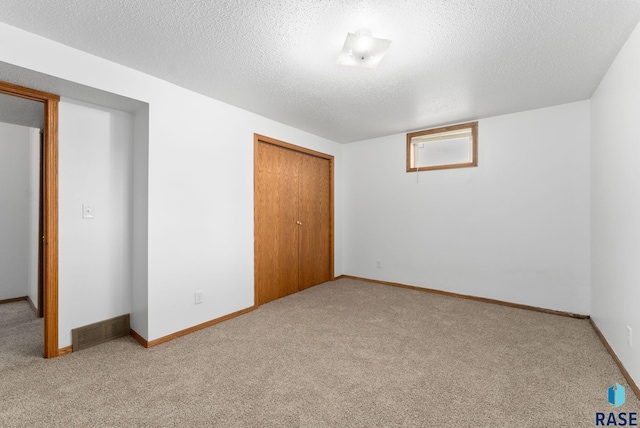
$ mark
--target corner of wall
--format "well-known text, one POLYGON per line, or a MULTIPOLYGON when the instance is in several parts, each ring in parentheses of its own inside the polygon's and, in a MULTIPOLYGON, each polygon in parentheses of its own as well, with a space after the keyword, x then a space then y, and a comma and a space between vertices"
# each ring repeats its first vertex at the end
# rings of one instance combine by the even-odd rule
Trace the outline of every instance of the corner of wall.
POLYGON ((640 192, 640 152, 637 142, 637 119, 640 115, 640 82, 637 77, 640 73, 640 23, 620 51, 595 91, 591 100, 591 169, 590 173, 591 255, 591 316, 607 342, 636 383, 640 383, 640 347, 638 343, 629 344, 627 326, 636 334, 640 334, 640 313, 637 306, 640 301, 640 273, 637 269, 636 261, 640 256, 640 229, 636 219, 640 217, 640 204, 634 196, 640 192))
POLYGON ((148 218, 149 212, 148 201, 149 167, 149 108, 148 103, 134 113, 133 160, 133 236, 132 291, 131 328, 144 339, 149 338, 148 258, 148 218))

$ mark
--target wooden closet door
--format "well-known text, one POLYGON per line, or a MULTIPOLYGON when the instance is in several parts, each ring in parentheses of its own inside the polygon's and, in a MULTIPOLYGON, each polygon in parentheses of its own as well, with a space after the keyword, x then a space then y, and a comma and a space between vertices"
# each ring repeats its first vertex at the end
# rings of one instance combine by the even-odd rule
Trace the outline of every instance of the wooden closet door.
POLYGON ((299 219, 301 223, 299 239, 299 289, 302 290, 321 283, 331 280, 332 252, 332 228, 331 205, 332 197, 331 192, 332 180, 331 165, 330 160, 310 155, 301 155, 301 168, 299 186, 299 219))
POLYGON ((255 276, 256 304, 260 305, 298 291, 298 267, 299 263, 298 250, 298 204, 300 153, 260 141, 255 145, 254 184, 254 195, 255 276))

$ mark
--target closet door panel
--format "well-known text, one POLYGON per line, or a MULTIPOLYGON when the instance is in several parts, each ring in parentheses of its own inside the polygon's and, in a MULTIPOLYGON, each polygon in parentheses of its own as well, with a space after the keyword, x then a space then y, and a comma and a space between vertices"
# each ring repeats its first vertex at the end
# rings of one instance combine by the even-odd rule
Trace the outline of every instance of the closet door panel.
POLYGON ((300 259, 299 270, 299 289, 302 290, 321 283, 331 280, 332 239, 331 192, 331 164, 329 160, 309 155, 302 155, 299 188, 299 212, 300 229, 299 250, 300 259))
POLYGON ((280 298, 298 291, 298 265, 299 261, 298 250, 298 190, 300 159, 301 155, 297 152, 259 141, 255 146, 256 154, 254 186, 255 186, 254 213, 256 304, 262 304, 280 298))

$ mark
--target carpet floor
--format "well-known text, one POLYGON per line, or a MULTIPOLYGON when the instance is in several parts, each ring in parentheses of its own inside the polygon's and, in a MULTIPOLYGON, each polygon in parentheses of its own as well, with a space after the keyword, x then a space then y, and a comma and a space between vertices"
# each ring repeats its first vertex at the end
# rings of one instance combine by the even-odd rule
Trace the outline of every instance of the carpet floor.
MULTIPOLYGON (((43 352, 43 319, 37 318, 29 303, 25 300, 7 304, 0 305, 0 374, 4 374, 8 370, 12 370, 35 363, 41 363, 43 352)), ((1 382, 4 377, 0 377, 1 382)))
MULTIPOLYGON (((0 309, 0 427, 123 427, 146 426, 212 427, 442 427, 446 426, 501 427, 593 427, 596 412, 640 411, 639 402, 587 321, 349 279, 341 279, 271 302, 250 313, 150 349, 143 348, 129 336, 52 360, 41 359, 41 332, 36 357, 32 346, 13 347, 17 323, 4 312, 14 313, 23 302, 8 304, 0 309), (607 402, 607 388, 617 382, 627 387, 626 403, 617 409, 607 402)), ((26 315, 25 329, 33 324, 26 315)))

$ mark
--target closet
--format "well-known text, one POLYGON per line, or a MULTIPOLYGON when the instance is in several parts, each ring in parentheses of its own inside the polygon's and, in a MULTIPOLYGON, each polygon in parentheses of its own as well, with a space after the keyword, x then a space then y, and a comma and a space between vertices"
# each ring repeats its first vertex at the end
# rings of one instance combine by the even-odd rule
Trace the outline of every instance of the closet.
POLYGON ((328 155, 255 134, 254 143, 254 198, 255 304, 259 305, 333 279, 333 156, 328 155))

